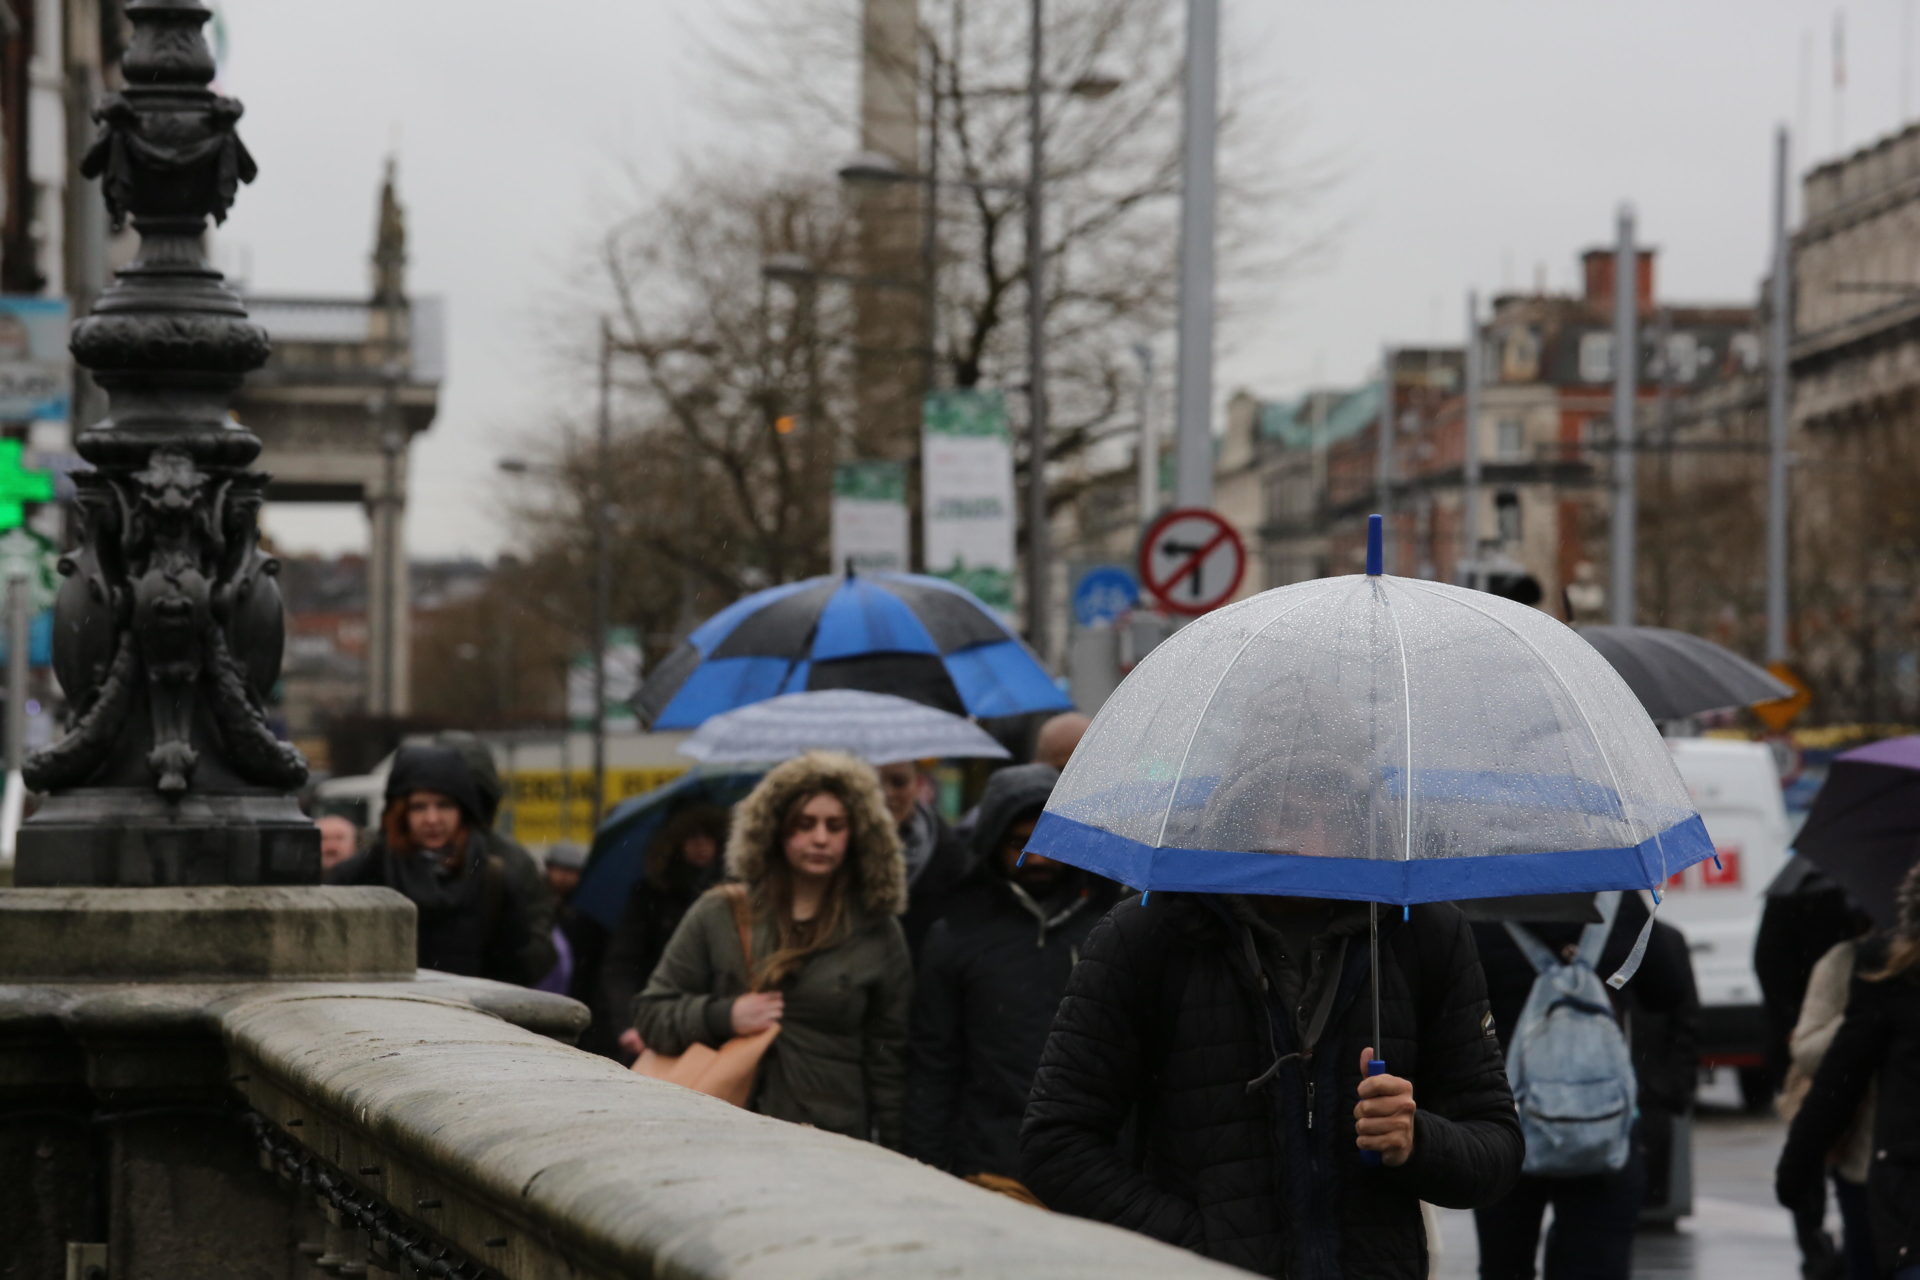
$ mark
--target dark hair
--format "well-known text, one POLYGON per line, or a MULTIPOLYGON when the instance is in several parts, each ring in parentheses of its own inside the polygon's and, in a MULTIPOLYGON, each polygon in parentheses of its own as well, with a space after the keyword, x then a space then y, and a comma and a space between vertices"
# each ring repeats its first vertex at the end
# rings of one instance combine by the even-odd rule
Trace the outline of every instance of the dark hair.
MULTIPOLYGON (((380 826, 385 846, 391 855, 408 856, 419 851, 420 847, 412 838, 407 820, 408 808, 415 791, 395 796, 390 799, 383 813, 380 826)), ((450 843, 454 851, 456 862, 464 857, 472 824, 470 816, 461 808, 461 823, 450 843)), ((452 797, 444 797, 459 807, 452 797)))
POLYGON ((1896 897, 1897 922, 1892 933, 1887 961, 1881 971, 1867 976, 1868 981, 1889 981, 1920 968, 1920 863, 1916 863, 1903 879, 1896 897))

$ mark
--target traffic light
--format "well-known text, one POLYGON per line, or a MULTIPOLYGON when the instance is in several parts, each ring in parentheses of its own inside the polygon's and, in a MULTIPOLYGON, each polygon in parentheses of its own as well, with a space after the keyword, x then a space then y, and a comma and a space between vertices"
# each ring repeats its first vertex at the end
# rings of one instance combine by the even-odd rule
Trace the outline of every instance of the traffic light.
POLYGON ((794 431, 797 425, 797 416, 790 414, 783 414, 774 419, 773 426, 776 433, 782 435, 789 435, 794 431))

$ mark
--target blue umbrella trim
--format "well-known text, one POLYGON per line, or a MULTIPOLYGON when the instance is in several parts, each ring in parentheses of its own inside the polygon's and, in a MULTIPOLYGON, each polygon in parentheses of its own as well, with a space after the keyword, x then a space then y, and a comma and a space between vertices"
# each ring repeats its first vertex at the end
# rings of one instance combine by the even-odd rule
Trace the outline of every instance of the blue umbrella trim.
POLYGON ((1041 815, 1027 849, 1140 889, 1175 892, 1272 894, 1410 905, 1428 902, 1547 893, 1659 889, 1667 878, 1714 855, 1714 846, 1697 814, 1632 847, 1406 860, 1323 857, 1242 851, 1155 847, 1048 811, 1041 815))

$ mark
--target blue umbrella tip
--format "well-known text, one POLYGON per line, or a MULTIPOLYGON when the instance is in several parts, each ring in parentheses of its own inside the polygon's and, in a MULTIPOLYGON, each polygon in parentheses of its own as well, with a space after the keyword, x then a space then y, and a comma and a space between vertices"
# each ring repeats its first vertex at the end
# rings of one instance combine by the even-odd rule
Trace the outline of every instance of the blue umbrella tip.
POLYGON ((1367 566, 1366 571, 1369 576, 1381 576, 1384 571, 1383 517, 1381 514, 1375 513, 1368 516, 1367 547, 1367 566))

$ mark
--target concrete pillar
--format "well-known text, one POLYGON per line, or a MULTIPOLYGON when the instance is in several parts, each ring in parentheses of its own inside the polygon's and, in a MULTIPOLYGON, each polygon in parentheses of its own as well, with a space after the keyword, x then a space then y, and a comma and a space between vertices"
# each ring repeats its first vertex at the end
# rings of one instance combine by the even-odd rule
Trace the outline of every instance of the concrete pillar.
MULTIPOLYGON (((860 223, 860 274, 892 282, 894 287, 856 289, 856 381, 860 397, 852 457, 904 460, 917 454, 922 359, 917 349, 925 331, 922 296, 902 286, 920 282, 925 269, 921 253, 927 192, 920 184, 862 184, 855 195, 860 223)), ((862 17, 861 150, 886 157, 905 173, 921 173, 927 164, 922 145, 917 0, 864 0, 862 17)))
POLYGON ((406 715, 410 709, 410 575, 405 538, 406 490, 406 460, 403 454, 393 465, 390 474, 368 488, 369 544, 367 606, 368 623, 367 704, 371 713, 383 715, 406 715))

